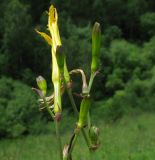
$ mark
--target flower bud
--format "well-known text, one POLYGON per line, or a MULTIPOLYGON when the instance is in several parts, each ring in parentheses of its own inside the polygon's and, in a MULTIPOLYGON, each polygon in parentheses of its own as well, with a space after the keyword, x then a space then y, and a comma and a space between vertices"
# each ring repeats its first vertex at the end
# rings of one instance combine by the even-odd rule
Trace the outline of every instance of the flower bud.
POLYGON ((99 147, 100 142, 99 141, 99 128, 95 127, 97 126, 92 126, 89 131, 89 136, 91 143, 90 149, 94 151, 95 150, 99 147))
POLYGON ((36 78, 37 84, 39 88, 43 93, 45 95, 46 95, 47 85, 46 80, 41 76, 39 76, 36 78))
POLYGON ((66 61, 66 56, 64 59, 64 79, 66 84, 72 83, 71 82, 70 77, 67 66, 66 61))
POLYGON ((93 145, 98 144, 99 132, 99 128, 95 127, 97 126, 92 126, 89 131, 90 141, 91 139, 92 144, 95 144, 93 145))
POLYGON ((97 22, 95 22, 92 33, 92 59, 91 68, 91 72, 93 72, 97 71, 99 64, 100 53, 101 39, 101 31, 100 24, 97 22))

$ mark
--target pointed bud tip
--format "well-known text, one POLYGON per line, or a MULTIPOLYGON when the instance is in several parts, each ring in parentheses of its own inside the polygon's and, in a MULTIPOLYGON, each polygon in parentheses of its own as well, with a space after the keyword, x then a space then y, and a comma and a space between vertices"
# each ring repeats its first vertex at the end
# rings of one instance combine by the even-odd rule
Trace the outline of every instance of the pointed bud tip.
POLYGON ((36 78, 37 84, 39 84, 43 82, 45 83, 46 80, 41 76, 39 76, 36 78))
POLYGON ((93 27, 93 33, 100 33, 101 32, 101 28, 100 23, 96 22, 95 23, 93 27))

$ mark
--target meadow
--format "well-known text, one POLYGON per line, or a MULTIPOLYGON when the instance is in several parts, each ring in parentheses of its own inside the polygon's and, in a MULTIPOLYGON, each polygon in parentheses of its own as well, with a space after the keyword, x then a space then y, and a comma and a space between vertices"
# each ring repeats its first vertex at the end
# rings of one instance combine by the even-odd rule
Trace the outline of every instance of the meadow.
MULTIPOLYGON (((101 118, 98 124, 100 127, 100 140, 101 142, 99 150, 95 154, 97 160, 154 160, 155 154, 155 113, 140 113, 142 114, 131 116, 125 116, 121 119, 114 123, 108 123, 102 122, 101 118)), ((0 160, 56 160, 60 157, 58 157, 55 135, 53 129, 52 134, 33 135, 25 137, 14 139, 8 139, 0 141, 0 160)), ((74 160, 89 160, 89 153, 81 135, 78 140, 78 143, 74 151, 74 160)), ((63 142, 66 143, 68 142, 66 140, 70 137, 70 132, 66 131, 68 129, 66 124, 64 128, 61 132, 63 138, 63 142)))

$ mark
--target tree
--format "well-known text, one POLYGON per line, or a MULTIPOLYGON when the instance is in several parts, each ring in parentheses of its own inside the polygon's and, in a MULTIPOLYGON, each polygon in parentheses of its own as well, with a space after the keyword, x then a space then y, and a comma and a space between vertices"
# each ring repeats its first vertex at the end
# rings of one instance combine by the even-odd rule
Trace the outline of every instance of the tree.
POLYGON ((3 28, 4 30, 2 42, 1 53, 0 57, 1 56, 5 57, 5 62, 1 64, 0 68, 1 66, 0 72, 7 75, 11 76, 15 78, 19 78, 21 70, 26 66, 30 67, 32 57, 31 54, 32 45, 31 36, 31 32, 32 32, 30 28, 32 28, 31 20, 31 16, 28 13, 29 6, 25 5, 24 5, 17 0, 13 0, 8 3, 4 15, 3 23, 4 22, 3 28))

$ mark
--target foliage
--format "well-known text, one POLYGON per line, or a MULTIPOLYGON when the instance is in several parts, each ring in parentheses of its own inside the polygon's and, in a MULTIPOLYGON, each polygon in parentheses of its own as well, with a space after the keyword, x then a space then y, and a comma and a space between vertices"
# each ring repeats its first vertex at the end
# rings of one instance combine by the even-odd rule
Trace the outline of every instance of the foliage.
POLYGON ((1 73, 6 74, 12 76, 17 75, 15 76, 19 76, 20 73, 23 65, 24 65, 23 61, 28 61, 28 58, 31 59, 31 55, 29 58, 29 53, 32 47, 31 41, 30 38, 31 30, 28 29, 31 27, 31 18, 29 14, 28 16, 27 9, 28 11, 28 6, 25 6, 21 4, 18 0, 12 0, 14 1, 10 1, 7 6, 4 15, 4 20, 3 18, 4 26, 4 30, 2 42, 2 51, 1 51, 6 58, 7 56, 7 62, 6 60, 5 64, 1 65, 1 73), (11 71, 10 69, 11 67, 11 71), (18 70, 18 74, 17 72, 18 70))
POLYGON ((143 49, 124 40, 116 40, 111 43, 110 49, 105 51, 105 52, 102 56, 102 68, 105 68, 101 72, 105 77, 100 77, 102 81, 99 81, 100 95, 103 95, 104 100, 101 101, 102 106, 99 110, 101 109, 104 116, 105 120, 112 120, 114 121, 122 117, 122 116, 135 110, 151 111, 155 111, 154 102, 154 52, 154 37, 149 42, 144 44, 143 49), (105 86, 102 85, 103 82, 105 82, 105 86), (103 62, 106 60, 107 64, 103 62))
POLYGON ((145 32, 145 34, 143 35, 150 36, 155 35, 155 28, 154 30, 155 26, 155 12, 148 12, 144 14, 140 17, 140 20, 142 28, 145 32))
POLYGON ((9 137, 16 137, 24 134, 33 133, 41 131, 39 124, 41 125, 45 124, 44 123, 42 118, 42 122, 40 121, 41 117, 38 113, 37 108, 36 98, 33 94, 30 87, 17 81, 13 81, 13 80, 8 78, 2 77, 0 80, 0 137, 6 136, 9 137), (33 127, 36 125, 37 123, 37 127, 33 127))
POLYGON ((122 34, 122 33, 121 29, 117 26, 113 25, 115 26, 109 26, 104 32, 104 43, 102 43, 106 46, 110 46, 109 45, 114 39, 118 39, 121 38, 122 34))

